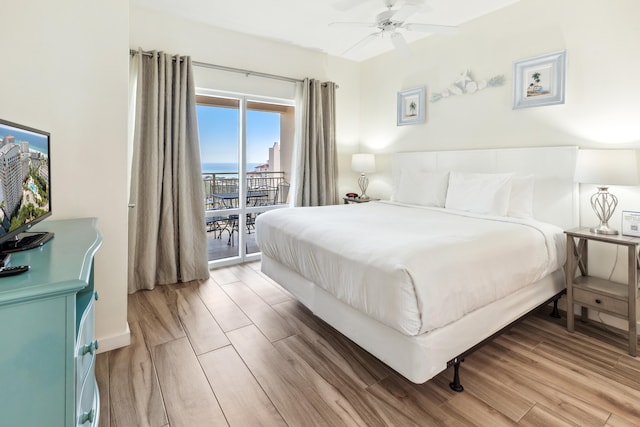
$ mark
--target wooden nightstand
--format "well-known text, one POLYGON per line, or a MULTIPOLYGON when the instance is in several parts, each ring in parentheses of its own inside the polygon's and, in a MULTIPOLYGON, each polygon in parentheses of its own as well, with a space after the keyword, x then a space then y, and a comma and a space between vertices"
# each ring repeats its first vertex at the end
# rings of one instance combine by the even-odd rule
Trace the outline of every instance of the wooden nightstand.
POLYGON ((620 235, 603 235, 590 232, 588 228, 579 228, 566 231, 567 241, 566 285, 567 289, 567 328, 570 333, 574 331, 573 305, 577 304, 582 306, 582 319, 586 321, 589 308, 627 320, 629 328, 629 355, 637 357, 637 322, 636 313, 638 301, 638 263, 637 248, 640 243, 640 238, 620 235), (595 241, 627 247, 628 273, 627 283, 623 284, 590 276, 588 272, 588 241, 595 241), (578 267, 581 274, 576 277, 578 267))
POLYGON ((363 199, 357 198, 343 197, 344 204, 357 203, 368 203, 366 202, 381 200, 379 199, 372 199, 374 198, 363 199))

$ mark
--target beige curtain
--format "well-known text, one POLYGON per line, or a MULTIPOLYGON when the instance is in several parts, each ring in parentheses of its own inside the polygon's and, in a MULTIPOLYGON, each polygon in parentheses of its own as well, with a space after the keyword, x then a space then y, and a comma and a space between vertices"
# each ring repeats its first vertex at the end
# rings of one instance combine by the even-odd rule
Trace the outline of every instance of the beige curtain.
POLYGON ((337 156, 335 132, 335 98, 336 84, 331 82, 322 82, 312 79, 304 79, 298 98, 297 108, 299 112, 297 123, 299 129, 297 145, 295 191, 294 206, 316 206, 329 205, 338 203, 337 178, 337 156))
POLYGON ((201 171, 192 64, 190 57, 179 57, 153 51, 150 56, 140 51, 131 59, 138 62, 137 73, 131 178, 129 226, 129 266, 128 289, 130 293, 143 289, 153 289, 156 285, 209 278, 204 211, 204 198, 201 171))

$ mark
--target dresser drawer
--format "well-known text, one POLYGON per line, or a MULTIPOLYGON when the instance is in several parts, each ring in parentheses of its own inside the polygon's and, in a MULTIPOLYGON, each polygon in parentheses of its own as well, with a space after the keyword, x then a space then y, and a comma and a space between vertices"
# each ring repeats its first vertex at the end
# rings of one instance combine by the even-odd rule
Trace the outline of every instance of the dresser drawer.
POLYGON ((98 342, 94 339, 95 299, 95 293, 93 293, 82 315, 79 327, 75 351, 76 367, 76 401, 80 399, 81 388, 90 369, 94 362, 98 346, 98 342))
POLYGON ((90 375, 88 375, 83 383, 81 392, 79 396, 79 403, 77 407, 76 418, 78 427, 89 427, 98 425, 99 413, 99 393, 98 388, 93 371, 94 371, 94 365, 92 364, 90 368, 90 375))
POLYGON ((82 315, 79 328, 75 354, 76 356, 76 371, 77 377, 81 381, 86 375, 87 370, 95 356, 98 346, 97 340, 94 339, 95 305, 95 297, 92 297, 82 315))
POLYGON ((573 288, 573 294, 574 302, 578 304, 587 306, 594 309, 627 318, 628 316, 628 304, 626 300, 623 300, 613 297, 588 290, 579 288, 573 288))

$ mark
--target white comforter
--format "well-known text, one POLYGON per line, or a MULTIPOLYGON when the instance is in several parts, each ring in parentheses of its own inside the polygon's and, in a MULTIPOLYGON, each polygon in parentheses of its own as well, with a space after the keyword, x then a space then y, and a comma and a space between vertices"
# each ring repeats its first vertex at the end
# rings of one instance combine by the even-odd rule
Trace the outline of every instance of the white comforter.
POLYGON ((256 223, 258 243, 263 254, 283 264, 324 289, 342 301, 407 335, 418 335, 446 325, 481 307, 533 283, 562 266, 565 258, 563 231, 555 226, 531 220, 483 216, 434 208, 425 208, 385 202, 371 202, 365 204, 302 208, 289 208, 270 211, 258 216, 256 223))

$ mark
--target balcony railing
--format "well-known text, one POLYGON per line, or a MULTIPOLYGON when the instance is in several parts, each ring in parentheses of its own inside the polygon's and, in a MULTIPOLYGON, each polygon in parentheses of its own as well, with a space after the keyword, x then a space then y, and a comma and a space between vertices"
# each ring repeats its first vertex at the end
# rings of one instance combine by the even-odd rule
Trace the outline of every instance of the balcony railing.
MULTIPOLYGON (((287 200, 289 188, 289 184, 284 180, 284 172, 249 172, 246 174, 247 202, 249 206, 265 206, 281 204, 285 204, 287 200)), ((233 172, 202 173, 205 198, 205 205, 207 210, 231 208, 237 207, 239 188, 239 181, 238 174, 233 172)))

